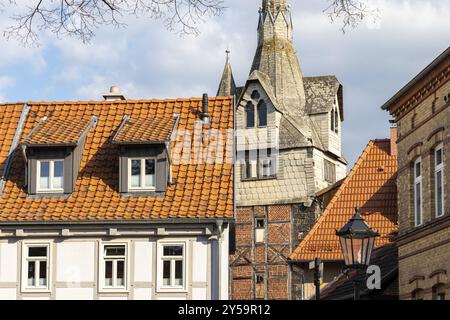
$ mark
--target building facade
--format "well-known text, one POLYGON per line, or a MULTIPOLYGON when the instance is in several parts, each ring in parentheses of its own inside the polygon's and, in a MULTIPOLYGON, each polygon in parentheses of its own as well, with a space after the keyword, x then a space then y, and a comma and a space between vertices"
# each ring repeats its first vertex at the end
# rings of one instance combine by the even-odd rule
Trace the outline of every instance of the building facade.
POLYGON ((236 253, 230 257, 231 299, 290 299, 293 275, 286 262, 289 255, 313 225, 322 210, 316 198, 316 192, 346 177, 346 162, 342 155, 341 140, 343 115, 343 88, 335 76, 307 77, 303 75, 293 42, 293 27, 290 9, 285 0, 263 0, 259 15, 257 48, 249 77, 244 86, 236 86, 228 58, 217 94, 237 97, 236 116, 236 149, 237 153, 236 176, 236 253))
POLYGON ((399 193, 399 235, 398 239, 399 253, 399 273, 400 299, 448 300, 450 295, 450 284, 448 276, 450 269, 450 162, 449 158, 450 152, 450 47, 427 67, 383 106, 394 118, 398 126, 398 160, 399 170, 397 182, 399 193))
POLYGON ((207 99, 198 99, 78 102, 10 104, 0 105, 0 127, 2 138, 0 159, 0 299, 178 299, 229 299, 228 268, 230 225, 234 218, 232 133, 234 123, 233 98, 207 99), (205 137, 211 137, 211 132, 219 133, 213 145, 205 137))

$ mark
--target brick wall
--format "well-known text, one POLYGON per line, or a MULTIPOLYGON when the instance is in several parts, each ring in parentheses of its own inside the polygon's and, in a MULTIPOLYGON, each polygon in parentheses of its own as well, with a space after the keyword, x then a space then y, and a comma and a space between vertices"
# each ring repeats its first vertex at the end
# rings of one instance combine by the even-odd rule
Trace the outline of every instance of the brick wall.
MULTIPOLYGON (((398 153, 399 171, 397 181, 399 196, 399 254, 400 258, 399 267, 400 299, 411 299, 413 290, 421 290, 425 299, 432 299, 432 287, 441 281, 447 289, 446 298, 450 299, 449 283, 446 274, 450 272, 450 226, 449 222, 450 207, 450 103, 445 101, 443 97, 450 93, 450 82, 447 77, 446 83, 439 83, 440 87, 430 94, 418 105, 397 121, 399 138, 398 145, 398 153), (444 202, 445 206, 443 218, 436 218, 435 200, 434 157, 435 147, 440 143, 444 143, 444 202), (413 162, 420 157, 422 159, 423 217, 423 225, 416 227, 415 222, 414 189, 413 185, 414 175, 413 162)), ((412 88, 417 91, 422 88, 412 88)))

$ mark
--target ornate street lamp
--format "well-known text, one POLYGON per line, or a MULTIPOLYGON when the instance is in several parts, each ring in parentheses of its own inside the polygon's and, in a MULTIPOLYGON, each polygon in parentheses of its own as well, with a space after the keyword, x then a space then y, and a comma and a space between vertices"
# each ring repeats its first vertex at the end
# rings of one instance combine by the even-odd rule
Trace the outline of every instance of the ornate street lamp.
MULTIPOLYGON (((375 242, 375 238, 380 235, 371 228, 363 219, 360 212, 360 208, 356 208, 356 213, 342 229, 336 232, 336 234, 339 238, 345 262, 345 266, 349 269, 356 269, 358 272, 356 279, 358 279, 359 273, 364 270, 369 266, 371 257, 375 242)), ((355 300, 359 300, 359 282, 355 280, 355 300)))

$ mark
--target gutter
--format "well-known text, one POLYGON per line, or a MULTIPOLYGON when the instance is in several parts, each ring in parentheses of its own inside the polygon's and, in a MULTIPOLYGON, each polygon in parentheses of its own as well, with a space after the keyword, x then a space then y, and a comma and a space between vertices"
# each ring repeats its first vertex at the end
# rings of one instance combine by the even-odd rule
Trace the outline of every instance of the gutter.
POLYGON ((147 225, 158 224, 216 224, 217 220, 221 220, 225 223, 229 223, 233 221, 233 218, 194 219, 186 219, 184 218, 180 219, 174 218, 169 219, 153 219, 131 220, 115 220, 93 221, 86 220, 74 221, 0 221, 0 226, 66 226, 89 225, 100 225, 98 226, 107 225, 109 226, 114 224, 119 225, 142 225, 149 224, 147 225))

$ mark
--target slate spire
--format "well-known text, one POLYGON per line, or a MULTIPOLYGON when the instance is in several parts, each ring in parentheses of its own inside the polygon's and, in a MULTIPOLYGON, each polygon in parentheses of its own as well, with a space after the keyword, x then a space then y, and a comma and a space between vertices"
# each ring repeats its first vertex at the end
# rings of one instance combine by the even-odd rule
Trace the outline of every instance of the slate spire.
POLYGON ((262 6, 260 10, 260 16, 258 28, 258 44, 252 67, 251 72, 258 71, 266 74, 269 78, 278 102, 293 116, 302 116, 306 114, 305 105, 305 92, 303 80, 303 74, 300 65, 293 43, 293 25, 289 6, 285 0, 262 0, 262 6))
POLYGON ((218 91, 217 96, 234 96, 236 92, 236 86, 233 75, 230 60, 230 52, 227 48, 226 55, 226 61, 222 77, 220 82, 218 91))

